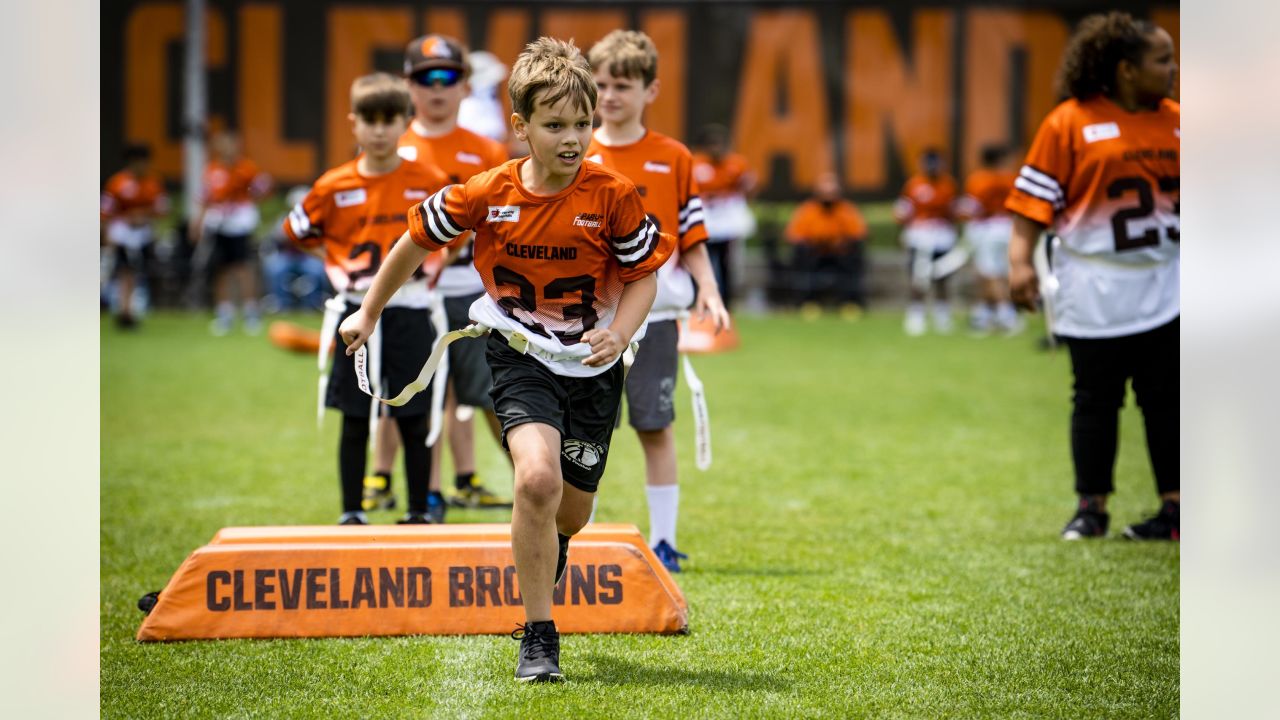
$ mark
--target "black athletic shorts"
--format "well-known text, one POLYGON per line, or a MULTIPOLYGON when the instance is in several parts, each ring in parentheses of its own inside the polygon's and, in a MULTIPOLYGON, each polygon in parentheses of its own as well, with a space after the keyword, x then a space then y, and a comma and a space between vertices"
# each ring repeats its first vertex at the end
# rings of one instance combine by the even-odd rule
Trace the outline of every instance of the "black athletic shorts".
POLYGON ((250 235, 230 235, 217 232, 213 236, 214 244, 214 267, 220 267, 247 262, 250 258, 249 247, 250 235))
MULTIPOLYGON (((385 397, 394 397, 416 378, 430 354, 435 336, 429 310, 392 307, 384 310, 379 322, 382 338, 381 370, 384 380, 381 394, 385 397)), ((326 393, 326 406, 340 410, 344 415, 369 418, 371 398, 360 390, 354 368, 354 358, 345 354, 346 344, 337 336, 333 364, 326 393)), ((381 413, 399 417, 425 414, 430 411, 432 388, 429 386, 404 405, 398 407, 379 404, 381 413)), ((343 319, 355 312, 360 306, 348 303, 343 319)))
MULTIPOLYGON (((489 394, 492 387, 492 376, 485 355, 485 338, 464 338, 456 341, 449 346, 449 382, 453 387, 458 403, 484 409, 492 409, 492 401, 489 394)), ((470 324, 469 309, 472 303, 484 293, 477 293, 473 295, 444 298, 448 327, 450 331, 463 328, 470 324)))
POLYGON ((131 270, 137 277, 145 277, 154 255, 152 243, 148 243, 138 248, 130 248, 120 245, 114 245, 114 264, 111 271, 113 277, 118 276, 121 271, 126 269, 131 270))
POLYGON ((678 368, 678 328, 675 319, 649 323, 645 336, 640 342, 635 361, 626 377, 626 394, 630 426, 640 431, 652 431, 661 430, 671 425, 675 420, 674 399, 678 368))
POLYGON ((611 439, 621 400, 624 370, 621 360, 599 375, 583 378, 558 376, 534 358, 511 349, 502 335, 496 331, 490 333, 486 346, 486 355, 493 374, 492 400, 495 412, 501 423, 503 445, 507 448, 507 433, 513 428, 526 423, 544 423, 557 429, 561 433, 562 450, 560 459, 563 479, 577 489, 590 493, 596 492, 605 467, 611 439))

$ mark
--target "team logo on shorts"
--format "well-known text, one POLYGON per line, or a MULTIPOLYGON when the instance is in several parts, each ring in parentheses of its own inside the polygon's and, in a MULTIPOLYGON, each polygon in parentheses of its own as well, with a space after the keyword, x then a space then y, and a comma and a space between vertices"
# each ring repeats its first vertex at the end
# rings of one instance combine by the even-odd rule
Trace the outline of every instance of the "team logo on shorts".
POLYGON ((589 470, 593 468, 599 463, 605 452, 604 447, 598 444, 574 439, 567 439, 562 442, 562 456, 582 469, 589 470))

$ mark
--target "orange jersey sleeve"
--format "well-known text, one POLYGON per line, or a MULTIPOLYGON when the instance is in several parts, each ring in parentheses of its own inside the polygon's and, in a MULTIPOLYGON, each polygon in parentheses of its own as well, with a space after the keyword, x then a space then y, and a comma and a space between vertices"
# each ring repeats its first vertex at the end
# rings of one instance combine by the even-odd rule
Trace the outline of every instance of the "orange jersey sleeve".
POLYGON ((619 172, 634 183, 646 213, 660 230, 677 236, 679 250, 683 252, 708 239, 703 220, 702 202, 693 175, 693 159, 686 146, 671 138, 651 130, 640 141, 624 146, 607 146, 594 139, 587 151, 587 159, 619 172))
POLYGON ((520 183, 519 168, 528 158, 514 160, 436 193, 411 211, 409 222, 411 239, 431 251, 454 243, 467 229, 475 232, 475 264, 490 298, 506 315, 534 333, 573 343, 601 317, 612 317, 624 285, 656 271, 675 249, 676 237, 659 232, 647 216, 632 182, 594 163, 585 162, 573 184, 554 196, 533 195, 520 183))
POLYGON ((979 219, 1005 214, 1005 202, 1013 188, 1017 175, 1006 171, 982 169, 971 174, 965 182, 965 194, 957 203, 957 215, 963 219, 979 219))

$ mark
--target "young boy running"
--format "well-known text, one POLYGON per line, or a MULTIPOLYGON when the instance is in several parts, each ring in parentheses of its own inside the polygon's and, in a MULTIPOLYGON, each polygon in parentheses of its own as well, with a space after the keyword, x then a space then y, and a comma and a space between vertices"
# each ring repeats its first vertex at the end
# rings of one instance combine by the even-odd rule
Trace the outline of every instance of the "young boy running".
MULTIPOLYGON (((406 210, 448 183, 443 173, 427 165, 405 161, 395 151, 408 122, 409 96, 403 81, 383 72, 357 78, 351 89, 353 130, 363 154, 321 176, 301 203, 291 211, 283 226, 291 241, 323 257, 331 283, 347 304, 346 315, 355 312, 380 265, 407 228, 406 210)), ((388 307, 382 318, 381 368, 384 387, 399 387, 414 379, 422 362, 429 356, 434 338, 430 316, 430 294, 421 276, 381 302, 388 307)), ((351 362, 336 361, 328 384, 326 404, 343 412, 339 459, 343 511, 339 524, 368 524, 361 506, 372 402, 359 388, 351 362)), ((427 523, 427 497, 431 454, 425 443, 429 429, 429 392, 404 405, 389 409, 405 442, 405 470, 408 488, 408 512, 402 523, 427 523)))
POLYGON ((589 53, 599 97, 600 126, 595 132, 586 157, 629 177, 641 192, 645 211, 660 230, 678 235, 680 245, 658 272, 658 293, 647 319, 648 329, 626 381, 629 420, 640 440, 646 460, 646 488, 650 517, 650 544, 667 569, 678 573, 684 554, 675 549, 679 494, 673 423, 677 364, 677 315, 696 303, 698 312, 709 313, 718 331, 729 323, 706 249, 707 234, 702 221, 702 206, 692 174, 692 155, 682 143, 643 126, 643 111, 658 96, 657 50, 647 34, 617 29, 595 45, 589 53))
POLYGON ((467 230, 475 230, 475 263, 487 292, 471 306, 470 317, 491 331, 485 348, 493 376, 492 398, 515 469, 512 547, 527 622, 512 635, 522 641, 514 677, 523 682, 561 680, 558 633, 552 618, 552 593, 566 566, 569 538, 587 523, 605 463, 622 393, 623 366, 617 361, 642 326, 656 293, 655 271, 670 257, 676 238, 658 231, 645 213, 634 183, 598 165, 582 162, 589 143, 597 92, 588 64, 573 44, 544 37, 529 45, 516 62, 508 86, 514 112, 510 120, 515 137, 529 144, 530 157, 510 161, 438 192, 410 211, 410 230, 389 255, 360 308, 339 327, 349 356, 368 339, 387 302, 430 252, 458 242, 467 230))

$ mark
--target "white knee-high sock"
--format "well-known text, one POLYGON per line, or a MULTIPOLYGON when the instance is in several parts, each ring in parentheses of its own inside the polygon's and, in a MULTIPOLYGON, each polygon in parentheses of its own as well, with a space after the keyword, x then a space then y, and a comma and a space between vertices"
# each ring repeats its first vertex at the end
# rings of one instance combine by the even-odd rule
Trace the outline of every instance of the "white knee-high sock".
POLYGON ((658 486, 646 485, 646 492, 648 501, 650 520, 650 533, 649 542, 650 546, 656 546, 660 541, 665 540, 674 548, 676 544, 676 530, 679 500, 679 485, 662 485, 658 486))

